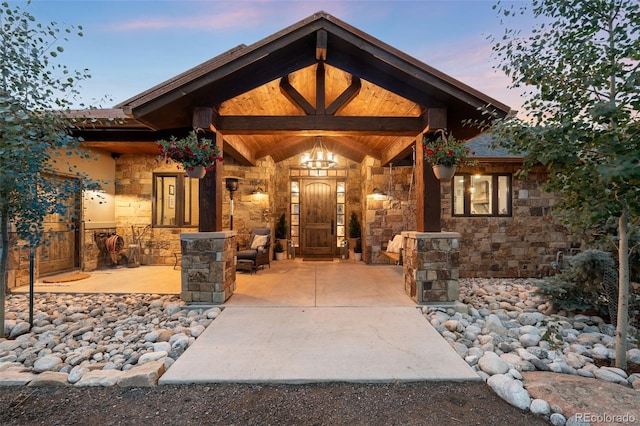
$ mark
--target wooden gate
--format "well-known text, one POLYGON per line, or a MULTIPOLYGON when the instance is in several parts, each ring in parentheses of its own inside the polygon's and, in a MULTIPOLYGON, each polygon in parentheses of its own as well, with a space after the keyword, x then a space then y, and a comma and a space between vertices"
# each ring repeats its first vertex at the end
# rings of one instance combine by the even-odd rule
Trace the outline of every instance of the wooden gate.
MULTIPOLYGON (((48 275, 66 271, 79 267, 79 209, 72 206, 79 206, 80 193, 75 192, 62 194, 67 200, 67 205, 71 207, 65 215, 53 214, 46 216, 44 220, 44 234, 43 243, 39 249, 38 260, 38 270, 39 276, 48 275)), ((50 176, 47 178, 60 183, 59 188, 72 187, 77 187, 77 185, 68 185, 74 178, 55 176, 50 176)))

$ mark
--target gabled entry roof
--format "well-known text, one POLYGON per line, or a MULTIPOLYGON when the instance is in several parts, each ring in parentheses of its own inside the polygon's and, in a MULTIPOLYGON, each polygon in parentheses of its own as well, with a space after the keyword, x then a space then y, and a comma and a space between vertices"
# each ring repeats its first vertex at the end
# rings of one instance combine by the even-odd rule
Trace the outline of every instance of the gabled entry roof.
POLYGON ((257 159, 269 155, 277 162, 310 149, 316 136, 322 136, 325 144, 338 154, 359 162, 367 155, 387 163, 397 161, 410 154, 418 134, 445 126, 459 138, 471 138, 479 131, 462 125, 463 120, 482 118, 477 108, 490 105, 498 116, 507 115, 509 107, 378 40, 324 12, 319 12, 250 46, 241 45, 117 105, 131 119, 116 129, 112 127, 108 137, 100 133, 104 128, 86 129, 81 133, 90 145, 98 145, 114 152, 155 152, 155 146, 149 141, 188 130, 204 119, 212 131, 220 132, 224 137, 224 152, 245 164, 254 164, 257 159), (128 128, 133 123, 147 127, 145 132, 128 128))

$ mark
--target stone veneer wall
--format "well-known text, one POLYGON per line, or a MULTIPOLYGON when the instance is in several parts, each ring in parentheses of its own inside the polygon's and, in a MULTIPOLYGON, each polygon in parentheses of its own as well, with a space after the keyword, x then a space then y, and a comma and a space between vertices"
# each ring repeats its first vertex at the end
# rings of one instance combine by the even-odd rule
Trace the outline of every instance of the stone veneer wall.
MULTIPOLYGON (((460 233, 460 277, 487 277, 491 278, 510 277, 541 277, 549 274, 551 270, 550 264, 555 258, 558 250, 564 250, 581 245, 579 236, 570 234, 568 229, 551 216, 552 209, 558 197, 541 189, 544 176, 542 169, 529 174, 525 181, 514 175, 512 179, 512 217, 452 217, 452 181, 443 182, 441 186, 442 196, 442 230, 460 233)), ((482 164, 467 170, 472 173, 484 174, 499 173, 516 173, 520 167, 516 164, 482 164)))
POLYGON ((181 285, 181 299, 188 303, 224 303, 233 293, 236 287, 236 273, 234 261, 236 250, 235 231, 224 231, 222 232, 207 232, 185 233, 180 235, 182 254, 181 285))
MULTIPOLYGON (((541 190, 542 173, 531 173, 525 181, 513 176, 513 217, 452 217, 451 182, 442 182, 442 230, 460 233, 460 276, 465 277, 539 277, 549 273, 551 264, 559 250, 566 250, 581 243, 579 239, 550 216, 551 210, 558 198, 541 190)), ((378 253, 394 235, 404 230, 415 230, 415 186, 410 193, 412 170, 410 166, 394 167, 391 199, 376 200, 369 196, 375 187, 388 192, 389 167, 381 167, 379 162, 367 156, 361 164, 342 159, 340 166, 348 168, 347 219, 354 211, 361 220, 363 234, 363 258, 368 263, 389 263, 388 259, 378 253)), ((242 166, 229 159, 224 162, 224 174, 241 177, 240 188, 234 198, 234 230, 238 230, 237 241, 244 247, 253 228, 266 226, 273 229, 275 221, 281 213, 286 213, 289 226, 289 167, 299 165, 299 156, 276 164, 268 157, 259 161, 256 167, 242 166), (267 196, 257 196, 250 194, 256 186, 266 190, 267 196)), ((176 166, 157 163, 155 156, 123 155, 116 161, 116 200, 117 232, 125 237, 125 246, 131 243, 131 224, 140 229, 151 223, 152 187, 152 175, 154 171, 174 171, 176 166)), ((175 261, 174 252, 180 252, 179 237, 180 232, 193 232, 194 228, 159 228, 146 231, 142 244, 140 259, 142 264, 171 264, 175 261)), ((467 171, 471 173, 516 173, 520 165, 508 163, 492 165, 481 163, 467 171)), ((223 227, 228 228, 229 194, 225 189, 223 208, 223 227)), ((85 256, 84 269, 91 270, 92 261, 85 256)), ((85 244, 90 244, 91 239, 85 232, 85 244)))
POLYGON ((413 170, 412 166, 392 167, 381 167, 379 161, 367 156, 363 162, 363 193, 362 197, 365 215, 363 223, 363 258, 366 263, 393 263, 390 259, 380 253, 394 236, 402 232, 416 229, 416 206, 415 185, 412 185, 413 175, 413 170), (371 195, 376 187, 388 194, 384 197, 371 195), (392 180, 388 179, 392 173, 392 180))
POLYGON ((82 247, 82 254, 81 252, 82 262, 81 267, 83 271, 91 271, 105 267, 105 256, 104 248, 99 247, 96 241, 96 235, 105 234, 111 234, 117 231, 115 228, 98 228, 94 229, 84 229, 81 245, 82 247))
MULTIPOLYGON (((175 253, 181 253, 180 234, 186 232, 197 232, 197 228, 152 228, 152 192, 154 172, 176 172, 176 164, 159 163, 154 155, 125 155, 120 156, 116 162, 116 208, 117 232, 125 239, 125 247, 133 243, 132 226, 142 235, 139 259, 141 264, 164 265, 173 265, 175 261, 175 253)), ((238 231, 237 240, 242 247, 247 244, 251 231, 255 227, 274 227, 269 213, 272 209, 270 198, 273 190, 271 176, 274 169, 273 161, 269 158, 258 161, 257 167, 240 166, 229 157, 223 164, 224 176, 240 176, 239 189, 234 195, 234 230, 238 231), (259 196, 251 194, 255 187, 261 187, 267 194, 259 196)), ((224 188, 223 207, 223 228, 228 230, 230 200, 228 191, 224 188)), ((90 271, 92 266, 98 267, 93 260, 86 258, 85 269, 90 271)), ((88 230, 85 236, 86 244, 90 244, 92 236, 88 230)))
POLYGON ((404 250, 403 276, 405 283, 405 291, 416 303, 448 303, 458 301, 459 295, 459 234, 450 232, 432 233, 403 232, 404 242, 403 246, 404 250))
MULTIPOLYGON (((279 194, 276 182, 273 178, 276 168, 270 156, 257 161, 256 166, 240 166, 232 157, 224 160, 224 175, 240 177, 239 188, 234 195, 234 207, 233 230, 237 232, 237 241, 241 247, 247 246, 253 228, 268 227, 274 229, 275 218, 273 213, 275 201, 279 194), (261 188, 265 193, 260 195, 251 193, 257 188, 261 188)), ((229 229, 229 214, 230 200, 229 193, 225 188, 223 203, 223 229, 229 229)))

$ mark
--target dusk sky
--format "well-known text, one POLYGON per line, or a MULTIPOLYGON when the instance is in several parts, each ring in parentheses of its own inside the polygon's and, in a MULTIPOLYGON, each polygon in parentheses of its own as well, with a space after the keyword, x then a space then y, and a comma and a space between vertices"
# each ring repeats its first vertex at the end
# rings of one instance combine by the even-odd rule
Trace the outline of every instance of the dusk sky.
POLYGON ((60 60, 73 69, 89 68, 93 77, 82 85, 83 103, 96 106, 110 107, 240 44, 250 45, 321 10, 330 13, 339 19, 518 110, 522 102, 518 94, 507 89, 510 80, 492 67, 496 65, 487 36, 500 36, 505 29, 493 7, 494 0, 352 1, 311 1, 237 0, 233 1, 111 0, 34 0, 28 7, 25 2, 10 1, 12 5, 19 4, 31 12, 39 22, 55 21, 62 26, 84 26, 84 38, 73 37, 66 45, 60 60))

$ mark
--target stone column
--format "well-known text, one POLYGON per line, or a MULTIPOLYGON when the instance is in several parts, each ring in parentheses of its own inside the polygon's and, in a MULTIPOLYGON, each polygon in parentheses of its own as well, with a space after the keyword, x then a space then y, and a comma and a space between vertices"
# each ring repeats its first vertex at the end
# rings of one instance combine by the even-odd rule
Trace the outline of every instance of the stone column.
POLYGON ((236 231, 222 231, 220 232, 207 232, 185 233, 180 234, 182 259, 181 286, 181 299, 188 303, 224 303, 232 294, 236 287, 236 273, 234 260, 236 247, 236 231))
POLYGON ((458 242, 461 234, 450 232, 419 232, 410 231, 401 233, 404 237, 403 258, 403 275, 405 286, 405 291, 416 303, 453 303, 459 299, 459 257, 458 242))

